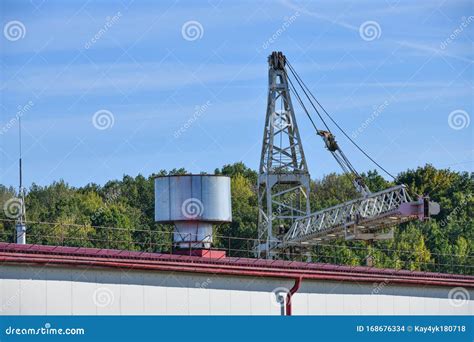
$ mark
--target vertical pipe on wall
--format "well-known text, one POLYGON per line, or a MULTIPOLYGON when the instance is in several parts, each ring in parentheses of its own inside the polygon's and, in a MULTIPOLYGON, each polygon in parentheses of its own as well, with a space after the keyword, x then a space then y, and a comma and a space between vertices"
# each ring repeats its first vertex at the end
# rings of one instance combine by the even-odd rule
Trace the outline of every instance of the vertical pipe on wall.
POLYGON ((300 287, 302 279, 302 277, 299 277, 295 279, 295 283, 293 287, 290 290, 287 295, 286 302, 286 314, 287 316, 291 316, 292 314, 292 302, 291 304, 292 297, 298 290, 300 287))

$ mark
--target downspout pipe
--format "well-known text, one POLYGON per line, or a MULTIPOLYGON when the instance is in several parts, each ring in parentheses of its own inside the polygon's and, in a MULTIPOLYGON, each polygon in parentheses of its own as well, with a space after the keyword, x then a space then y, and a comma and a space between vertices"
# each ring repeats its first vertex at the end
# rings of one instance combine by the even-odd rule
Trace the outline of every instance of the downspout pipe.
POLYGON ((293 286, 287 294, 286 303, 286 316, 291 316, 292 314, 292 305, 291 301, 292 297, 299 289, 301 284, 302 278, 303 277, 297 277, 299 278, 295 278, 295 282, 293 286))

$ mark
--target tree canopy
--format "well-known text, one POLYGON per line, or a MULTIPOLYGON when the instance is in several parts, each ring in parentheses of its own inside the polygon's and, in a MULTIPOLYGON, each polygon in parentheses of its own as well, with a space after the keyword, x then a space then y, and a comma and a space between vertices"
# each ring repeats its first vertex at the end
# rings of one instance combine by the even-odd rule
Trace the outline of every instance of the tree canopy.
MULTIPOLYGON (((121 180, 112 180, 103 185, 89 184, 82 187, 73 187, 61 180, 46 186, 33 185, 28 189, 26 199, 29 243, 52 244, 165 252, 170 252, 172 226, 154 223, 154 175, 165 175, 188 174, 184 168, 162 171, 147 177, 140 175, 133 177, 125 175, 121 180)), ((330 246, 318 246, 313 248, 313 261, 330 262, 352 265, 363 265, 368 255, 372 257, 375 266, 419 270, 465 273, 473 273, 474 228, 472 208, 473 208, 474 178, 472 173, 454 171, 447 169, 437 169, 430 165, 400 173, 393 182, 388 182, 374 170, 363 175, 371 191, 378 191, 396 184, 406 184, 414 198, 419 194, 427 194, 441 205, 441 212, 434 219, 424 222, 411 222, 395 228, 395 239, 367 244, 363 242, 334 241, 330 246)), ((252 241, 257 235, 257 197, 256 190, 257 172, 238 162, 215 170, 214 174, 231 176, 233 222, 215 227, 215 247, 230 249, 230 255, 251 257, 252 241)), ((310 201, 313 212, 354 198, 358 196, 348 176, 333 173, 311 183, 310 201)), ((0 241, 14 241, 14 221, 3 209, 0 213, 0 241)), ((17 195, 15 189, 0 185, 0 200, 4 203, 17 195)))

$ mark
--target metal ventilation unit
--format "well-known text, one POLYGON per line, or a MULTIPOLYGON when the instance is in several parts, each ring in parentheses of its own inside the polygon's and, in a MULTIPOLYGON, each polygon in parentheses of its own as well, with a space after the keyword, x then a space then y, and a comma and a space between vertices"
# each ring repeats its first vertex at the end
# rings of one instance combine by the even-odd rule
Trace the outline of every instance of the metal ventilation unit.
POLYGON ((225 176, 205 175, 183 175, 181 176, 160 176, 155 178, 155 221, 162 223, 174 223, 175 227, 174 234, 174 243, 177 248, 210 248, 213 240, 213 225, 232 221, 231 203, 230 178, 225 176))

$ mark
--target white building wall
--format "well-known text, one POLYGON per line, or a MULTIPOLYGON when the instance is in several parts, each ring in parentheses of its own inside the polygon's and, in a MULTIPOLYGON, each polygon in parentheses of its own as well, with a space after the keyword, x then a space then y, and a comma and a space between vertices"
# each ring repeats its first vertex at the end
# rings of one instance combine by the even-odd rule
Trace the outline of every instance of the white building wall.
MULTIPOLYGON (((293 280, 255 277, 238 277, 181 273, 141 271, 121 271, 117 269, 91 269, 19 266, 0 266, 0 314, 7 315, 271 315, 281 315, 281 305, 277 302, 273 291, 277 288, 291 288, 294 284, 293 280)), ((441 287, 403 286, 388 283, 376 284, 318 281, 303 280, 300 290, 293 296, 293 315, 432 315, 474 315, 474 299, 470 300, 458 307, 447 297, 451 288, 441 287)), ((473 299, 474 294, 472 290, 467 293, 473 299)))
POLYGON ((293 297, 293 314, 298 315, 419 315, 474 315, 474 291, 463 289, 470 300, 455 302, 449 298, 450 287, 414 286, 404 286, 387 283, 373 283, 321 282, 303 281, 300 289, 293 297))

